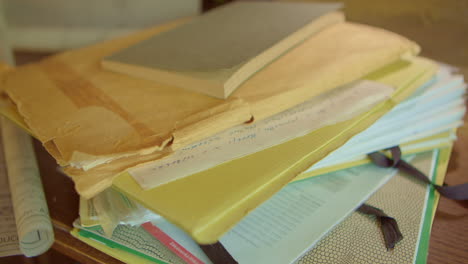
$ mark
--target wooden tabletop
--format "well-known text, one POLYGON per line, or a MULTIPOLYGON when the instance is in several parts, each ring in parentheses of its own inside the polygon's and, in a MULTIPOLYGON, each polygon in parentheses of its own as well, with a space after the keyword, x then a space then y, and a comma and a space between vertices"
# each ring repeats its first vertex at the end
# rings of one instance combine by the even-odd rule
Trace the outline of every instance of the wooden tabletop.
MULTIPOLYGON (((349 20, 374 25, 388 29, 413 39, 422 46, 422 55, 460 67, 461 72, 468 78, 468 12, 468 5, 460 5, 461 1, 453 0, 447 1, 447 5, 453 4, 453 18, 442 16, 433 16, 434 12, 446 12, 447 6, 443 5, 442 11, 430 11, 440 7, 433 1, 428 1, 429 5, 420 5, 427 14, 419 15, 413 12, 403 12, 404 1, 400 0, 393 2, 381 1, 357 0, 355 1, 345 1, 347 5, 346 12, 349 20), (465 17, 459 15, 461 11, 456 8, 465 8, 465 17), (376 6, 375 2, 388 4, 385 6, 376 6), (385 14, 384 8, 390 9, 389 14, 385 14), (394 5, 398 5, 396 12, 394 5)), ((72 181, 57 170, 57 166, 55 162, 42 147, 40 143, 36 141, 35 146, 44 187, 51 215, 55 229, 56 243, 52 246, 54 250, 66 255, 80 263, 122 263, 74 239, 69 233, 72 227, 72 223, 78 216, 78 196, 74 190, 72 181)), ((468 202, 456 202, 441 198, 436 214, 431 235, 428 263, 468 263, 468 202)), ((458 130, 458 136, 449 166, 446 181, 449 185, 468 182, 468 127, 464 126, 458 130)), ((30 263, 35 260, 28 260, 18 257, 0 259, 0 263, 30 263)), ((19 53, 17 57, 18 64, 38 58, 37 56, 26 53, 19 53)), ((36 263, 52 263, 50 256, 37 259, 36 263)), ((416 3, 421 2, 416 0, 409 2, 416 3)))

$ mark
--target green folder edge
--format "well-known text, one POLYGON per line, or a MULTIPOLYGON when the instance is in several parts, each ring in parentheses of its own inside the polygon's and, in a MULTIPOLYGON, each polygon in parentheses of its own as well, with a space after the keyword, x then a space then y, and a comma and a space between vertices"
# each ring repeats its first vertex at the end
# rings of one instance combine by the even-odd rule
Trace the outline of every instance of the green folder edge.
MULTIPOLYGON (((435 215, 439 198, 439 194, 438 194, 433 186, 429 186, 429 191, 428 198, 426 202, 426 210, 423 217, 424 221, 422 227, 420 231, 420 238, 417 249, 416 256, 414 263, 420 264, 427 263, 431 230, 435 215)), ((435 166, 431 181, 435 181, 438 185, 442 183, 446 173, 448 165, 452 150, 452 145, 450 147, 439 149, 437 153, 435 166)))

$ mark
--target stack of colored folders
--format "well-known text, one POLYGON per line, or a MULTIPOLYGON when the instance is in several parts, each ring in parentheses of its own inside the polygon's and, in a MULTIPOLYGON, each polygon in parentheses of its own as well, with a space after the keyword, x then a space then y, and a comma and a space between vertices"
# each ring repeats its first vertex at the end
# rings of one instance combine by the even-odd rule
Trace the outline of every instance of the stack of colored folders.
MULTIPOLYGON (((131 72, 110 66, 109 61, 126 58, 134 46, 155 38, 163 39, 197 23, 197 19, 179 21, 149 29, 126 37, 55 55, 40 62, 2 71, 0 88, 5 95, 1 107, 2 113, 36 137, 75 183, 77 192, 81 195, 80 218, 73 234, 93 246, 129 263, 145 262, 168 263, 210 263, 198 245, 209 245, 220 241, 238 263, 291 263, 303 255, 327 233, 388 181, 388 186, 398 186, 396 171, 367 164, 366 154, 400 144, 405 158, 412 161, 435 180, 443 180, 452 143, 465 111, 463 97, 466 87, 462 77, 455 74, 455 70, 418 56, 419 48, 417 44, 401 36, 378 28, 346 22, 335 4, 243 3, 225 7, 219 12, 245 5, 265 9, 272 5, 289 10, 309 8, 322 10, 319 16, 301 22, 302 27, 314 30, 304 31, 285 47, 263 61, 258 72, 238 75, 246 77, 227 99, 220 99, 180 86, 178 81, 168 85, 172 77, 160 82, 146 76, 148 64, 131 67, 131 72)), ((430 224, 436 199, 425 197, 426 187, 415 184, 422 205, 417 212, 429 212, 408 227, 414 234, 407 242, 415 248, 423 234, 418 227, 430 224)), ((220 80, 235 71, 230 68, 208 72, 183 70, 192 77, 220 80)), ((266 54, 258 51, 245 62, 235 66, 237 71, 246 65, 256 65, 256 58, 266 54)), ((340 235, 332 232, 324 240, 323 246, 339 244, 340 235)), ((352 215, 334 230, 341 230, 362 220, 352 215)), ((402 259, 426 249, 402 251, 402 259)), ((412 218, 404 211, 399 211, 403 217, 412 218)), ((311 251, 320 252, 321 243, 311 251)), ((234 44, 249 43, 249 38, 234 44)), ((308 252, 300 261, 307 262, 308 252)), ((216 14, 216 9, 203 16, 216 14)), ((221 47, 228 53, 230 47, 221 47)))

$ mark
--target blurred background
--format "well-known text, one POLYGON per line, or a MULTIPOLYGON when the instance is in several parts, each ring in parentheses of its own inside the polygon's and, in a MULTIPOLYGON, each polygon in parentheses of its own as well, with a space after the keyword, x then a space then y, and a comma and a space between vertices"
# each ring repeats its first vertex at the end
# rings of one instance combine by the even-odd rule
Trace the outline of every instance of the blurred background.
MULTIPOLYGON (((49 53, 90 44, 178 18, 196 15, 215 7, 233 1, 231 0, 103 0, 96 1, 92 0, 68 1, 58 0, 3 0, 3 12, 7 25, 8 38, 13 48, 18 52, 24 52, 49 53)), ((423 55, 452 64, 464 67, 468 66, 468 0, 342 0, 345 6, 345 12, 348 20, 382 27, 396 32, 411 38, 422 45, 422 51, 423 55), (445 52, 448 48, 452 52, 445 52)))

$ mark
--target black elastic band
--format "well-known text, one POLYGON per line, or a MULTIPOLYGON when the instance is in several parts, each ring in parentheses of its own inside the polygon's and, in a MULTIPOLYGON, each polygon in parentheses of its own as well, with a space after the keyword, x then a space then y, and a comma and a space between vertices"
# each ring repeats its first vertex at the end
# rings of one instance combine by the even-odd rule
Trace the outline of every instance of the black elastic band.
POLYGON ((379 152, 375 152, 368 154, 373 163, 380 167, 388 168, 391 167, 397 168, 400 171, 434 187, 441 195, 447 198, 455 200, 468 200, 468 183, 452 186, 442 186, 432 183, 430 179, 426 175, 410 164, 405 161, 401 159, 401 153, 400 148, 397 146, 389 149, 392 154, 392 158, 387 157, 383 153, 379 152))
MULTIPOLYGON (((380 152, 375 152, 368 154, 368 156, 374 164, 380 167, 388 168, 392 167, 423 182, 432 186, 443 196, 455 200, 468 200, 468 183, 454 186, 442 186, 432 183, 430 179, 426 175, 410 164, 401 159, 401 150, 398 145, 388 149, 391 154, 391 158, 380 152)), ((400 231, 397 223, 395 219, 386 215, 382 210, 368 205, 364 204, 356 211, 369 215, 375 215, 381 224, 381 231, 382 231, 387 249, 392 249, 403 237, 400 231)))
POLYGON ((397 243, 403 239, 403 237, 399 229, 397 222, 394 218, 387 215, 380 209, 367 204, 363 204, 356 210, 359 212, 367 215, 371 215, 376 217, 379 221, 381 225, 381 229, 384 239, 387 250, 393 249, 397 243))
POLYGON ((211 261, 214 264, 238 264, 238 263, 230 254, 220 242, 215 242, 217 243, 206 245, 199 245, 200 247, 207 256, 211 261))

